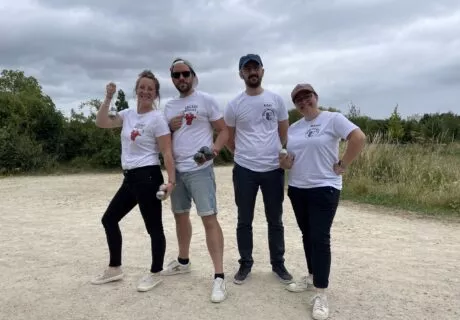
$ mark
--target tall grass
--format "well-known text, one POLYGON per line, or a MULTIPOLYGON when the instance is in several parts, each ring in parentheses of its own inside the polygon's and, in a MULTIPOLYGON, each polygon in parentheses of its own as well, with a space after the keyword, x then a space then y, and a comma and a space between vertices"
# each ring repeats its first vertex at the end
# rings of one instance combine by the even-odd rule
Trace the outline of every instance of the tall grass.
POLYGON ((406 209, 411 209, 433 214, 449 213, 460 217, 460 145, 456 144, 445 145, 436 143, 426 145, 416 144, 390 144, 381 137, 377 136, 372 139, 372 143, 367 144, 364 150, 351 166, 343 177, 344 183, 342 194, 344 199, 356 200, 376 204, 389 205, 406 209))

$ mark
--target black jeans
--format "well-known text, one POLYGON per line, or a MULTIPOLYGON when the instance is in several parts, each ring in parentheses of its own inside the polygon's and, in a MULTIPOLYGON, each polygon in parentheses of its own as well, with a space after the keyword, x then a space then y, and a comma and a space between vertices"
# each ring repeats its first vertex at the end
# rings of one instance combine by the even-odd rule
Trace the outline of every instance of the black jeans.
POLYGON ((166 243, 162 220, 162 202, 156 198, 156 193, 164 180, 159 166, 147 166, 124 171, 124 179, 121 186, 111 201, 107 209, 102 218, 102 223, 105 229, 110 255, 110 261, 109 266, 121 266, 122 244, 122 235, 119 227, 119 223, 124 216, 128 213, 138 204, 148 233, 151 239, 151 245, 152 257, 151 272, 158 272, 162 270, 163 266, 166 247, 166 243))
POLYGON ((251 268, 253 264, 253 259, 252 255, 253 247, 253 239, 252 224, 254 216, 254 211, 257 194, 260 186, 262 192, 266 218, 268 225, 268 239, 270 255, 270 261, 273 266, 284 264, 285 243, 284 238, 284 228, 282 220, 283 209, 282 204, 284 200, 284 169, 278 169, 267 172, 255 172, 240 166, 235 163, 233 170, 233 179, 235 198, 235 203, 238 210, 237 235, 237 243, 240 256, 239 263, 243 266, 251 268))
POLYGON ((304 189, 288 186, 288 193, 296 218, 297 222, 302 234, 303 245, 307 264, 308 272, 313 275, 314 286, 318 288, 327 288, 329 284, 329 278, 331 262, 330 237, 330 231, 339 201, 340 195, 340 190, 330 187, 321 187, 308 189, 304 189))

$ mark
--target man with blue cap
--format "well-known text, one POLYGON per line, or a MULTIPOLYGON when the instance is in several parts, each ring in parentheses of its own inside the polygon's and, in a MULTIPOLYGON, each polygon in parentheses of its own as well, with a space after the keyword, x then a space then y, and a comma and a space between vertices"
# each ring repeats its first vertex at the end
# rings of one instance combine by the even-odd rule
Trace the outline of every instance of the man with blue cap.
POLYGON ((239 76, 245 83, 245 90, 228 103, 224 112, 224 119, 229 130, 229 138, 227 146, 234 154, 233 180, 236 206, 238 210, 237 235, 237 240, 240 257, 239 261, 240 267, 234 278, 234 283, 242 284, 250 273, 254 262, 252 257, 253 245, 252 225, 257 194, 260 187, 262 193, 268 227, 268 240, 272 270, 284 284, 292 282, 292 276, 285 267, 284 262, 285 246, 283 221, 282 221, 284 194, 284 170, 280 168, 278 159, 280 150, 286 143, 288 125, 288 111, 282 99, 278 94, 262 88, 261 84, 264 73, 263 62, 258 54, 247 54, 239 59, 239 76))

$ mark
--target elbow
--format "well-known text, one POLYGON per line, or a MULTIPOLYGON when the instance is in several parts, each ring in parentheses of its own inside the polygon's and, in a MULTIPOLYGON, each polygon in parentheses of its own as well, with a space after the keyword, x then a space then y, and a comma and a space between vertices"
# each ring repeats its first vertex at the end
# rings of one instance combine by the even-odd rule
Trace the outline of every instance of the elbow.
POLYGON ((107 128, 107 121, 104 121, 104 119, 96 117, 95 124, 98 128, 107 128))

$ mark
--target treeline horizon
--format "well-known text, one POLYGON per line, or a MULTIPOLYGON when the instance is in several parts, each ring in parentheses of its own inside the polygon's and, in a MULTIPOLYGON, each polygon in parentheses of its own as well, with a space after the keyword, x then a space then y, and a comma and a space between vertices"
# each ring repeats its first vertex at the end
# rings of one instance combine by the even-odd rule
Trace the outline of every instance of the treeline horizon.
MULTIPOLYGON (((101 103, 101 99, 89 99, 70 111, 70 115, 66 116, 56 106, 50 97, 44 93, 37 79, 19 70, 3 70, 0 77, 0 174, 8 174, 41 171, 52 171, 63 167, 78 169, 113 169, 120 168, 120 128, 110 129, 102 129, 95 126, 95 115, 101 103)), ((399 144, 443 144, 458 143, 460 139, 460 115, 451 112, 445 113, 429 113, 405 119, 401 118, 397 105, 387 119, 374 119, 361 113, 358 106, 351 104, 347 112, 342 112, 365 132, 370 143, 376 143, 375 138, 386 143, 399 144)), ((129 107, 125 93, 120 88, 114 105, 118 112, 129 107)), ((216 164, 232 163, 233 159, 231 153, 224 149, 216 159, 216 164)), ((289 109, 289 123, 297 121, 302 116, 294 109, 289 109)), ((324 107, 321 109, 341 112, 338 108, 324 107)))

